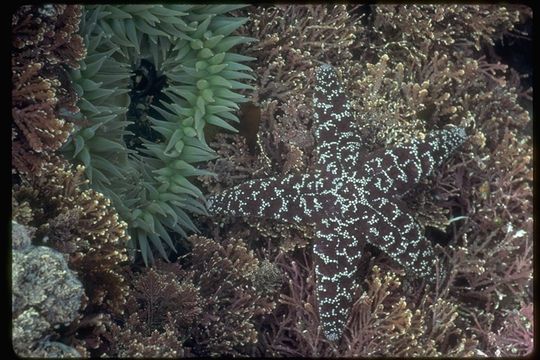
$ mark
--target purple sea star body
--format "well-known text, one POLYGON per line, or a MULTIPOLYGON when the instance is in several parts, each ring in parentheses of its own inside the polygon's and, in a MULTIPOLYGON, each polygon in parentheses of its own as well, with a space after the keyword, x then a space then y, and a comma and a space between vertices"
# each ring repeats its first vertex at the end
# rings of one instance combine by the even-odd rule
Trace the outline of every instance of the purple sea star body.
POLYGON ((424 177, 428 175, 448 157, 466 138, 465 130, 456 127, 432 132, 422 140, 416 139, 404 144, 366 154, 348 101, 342 90, 334 69, 327 64, 318 68, 314 99, 315 112, 313 125, 316 142, 315 154, 317 161, 314 172, 306 174, 292 174, 248 181, 209 198, 208 207, 210 215, 220 213, 232 216, 248 216, 272 218, 283 221, 310 224, 315 228, 313 255, 316 277, 316 292, 322 329, 329 340, 339 340, 347 320, 355 285, 354 274, 365 243, 371 243, 386 252, 415 277, 432 276, 435 257, 431 243, 423 236, 421 228, 407 211, 401 197, 424 177))

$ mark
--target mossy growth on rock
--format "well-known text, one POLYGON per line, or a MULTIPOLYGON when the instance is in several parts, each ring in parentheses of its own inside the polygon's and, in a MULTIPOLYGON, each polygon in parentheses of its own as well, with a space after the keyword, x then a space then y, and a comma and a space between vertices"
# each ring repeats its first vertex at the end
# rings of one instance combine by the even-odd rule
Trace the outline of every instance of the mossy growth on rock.
POLYGON ((239 121, 234 112, 245 99, 237 90, 251 88, 241 80, 251 79, 250 68, 241 62, 254 59, 230 52, 235 45, 246 43, 255 39, 230 34, 248 20, 225 14, 242 6, 236 5, 107 5, 85 7, 85 15, 81 23, 81 30, 87 49, 87 55, 79 69, 72 72, 71 76, 79 96, 80 114, 73 114, 76 119, 76 129, 64 149, 67 156, 77 163, 83 163, 92 187, 110 197, 123 220, 128 222, 132 249, 139 248, 145 264, 154 262, 153 248, 165 259, 176 248, 168 232, 172 231, 187 237, 186 231, 198 231, 190 218, 190 213, 205 214, 202 192, 187 179, 191 176, 213 174, 207 171, 197 169, 191 164, 215 158, 214 151, 206 145, 204 128, 208 124, 232 131, 237 131, 231 124, 239 121))

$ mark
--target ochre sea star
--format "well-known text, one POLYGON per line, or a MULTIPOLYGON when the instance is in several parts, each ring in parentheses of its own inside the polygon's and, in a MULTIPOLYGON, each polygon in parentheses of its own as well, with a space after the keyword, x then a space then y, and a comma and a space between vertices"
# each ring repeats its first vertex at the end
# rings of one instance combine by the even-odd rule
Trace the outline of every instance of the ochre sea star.
POLYGON ((314 100, 314 133, 316 141, 315 155, 317 160, 314 172, 306 174, 292 174, 265 179, 251 180, 208 198, 208 208, 211 215, 220 213, 232 216, 248 216, 272 218, 283 221, 310 224, 315 228, 313 255, 317 283, 316 290, 322 329, 329 340, 338 340, 345 325, 351 305, 355 282, 353 277, 365 242, 373 244, 391 256, 415 277, 432 276, 435 258, 432 245, 422 234, 422 229, 408 212, 400 197, 443 162, 466 138, 465 130, 456 127, 431 132, 424 140, 416 139, 404 144, 366 154, 347 99, 342 90, 334 69, 326 64, 318 69, 314 100))

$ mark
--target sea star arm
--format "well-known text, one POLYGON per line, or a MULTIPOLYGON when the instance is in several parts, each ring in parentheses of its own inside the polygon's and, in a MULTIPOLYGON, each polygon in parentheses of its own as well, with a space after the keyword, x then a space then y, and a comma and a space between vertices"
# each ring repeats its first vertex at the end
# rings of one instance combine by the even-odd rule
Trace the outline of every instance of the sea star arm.
POLYGON ((316 196, 314 176, 307 174, 292 174, 283 176, 252 180, 248 181, 207 198, 207 207, 210 214, 223 214, 231 216, 244 216, 264 218, 270 218, 282 221, 293 221, 299 223, 314 223, 316 217, 321 206, 316 196))
POLYGON ((325 335, 330 341, 339 339, 345 326, 352 303, 352 298, 356 284, 354 276, 364 243, 358 241, 362 236, 357 230, 352 221, 348 223, 342 219, 334 217, 326 217, 315 225, 315 242, 313 248, 313 259, 316 277, 316 293, 321 324, 325 335))
POLYGON ((434 253, 432 244, 425 238, 419 225, 414 219, 406 210, 406 205, 402 200, 395 198, 389 198, 385 196, 373 196, 370 202, 369 209, 363 214, 366 227, 365 235, 364 239, 368 242, 384 251, 406 269, 406 271, 415 277, 428 277, 428 279, 433 280, 434 265, 436 258, 434 253))
POLYGON ((314 134, 316 141, 316 154, 318 169, 335 175, 340 171, 354 167, 357 163, 362 146, 358 126, 353 117, 350 104, 342 89, 335 70, 329 65, 324 64, 318 68, 316 74, 316 83, 314 95, 314 134))
POLYGON ((391 195, 403 195, 423 178, 427 176, 447 158, 459 146, 464 142, 467 137, 465 132, 462 128, 454 127, 454 128, 435 131, 429 133, 424 140, 413 140, 408 143, 397 145, 389 149, 382 149, 373 153, 365 160, 363 167, 366 174, 371 178, 366 186, 391 195))

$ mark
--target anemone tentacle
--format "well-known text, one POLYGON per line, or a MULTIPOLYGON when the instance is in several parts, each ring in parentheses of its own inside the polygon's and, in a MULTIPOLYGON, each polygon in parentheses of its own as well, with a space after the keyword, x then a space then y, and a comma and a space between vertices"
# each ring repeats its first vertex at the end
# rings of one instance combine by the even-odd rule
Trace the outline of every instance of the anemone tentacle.
POLYGON ((227 12, 242 7, 238 5, 100 5, 86 7, 86 14, 80 26, 88 51, 80 69, 72 73, 72 80, 80 98, 79 105, 81 112, 79 126, 64 148, 65 153, 76 162, 84 163, 92 186, 112 199, 122 218, 128 222, 132 248, 139 247, 145 263, 154 261, 151 249, 155 249, 165 258, 175 248, 167 232, 172 230, 185 235, 187 230, 197 231, 189 217, 190 212, 205 214, 202 193, 186 177, 210 174, 196 168, 191 164, 215 158, 214 151, 205 143, 204 128, 208 123, 235 132, 234 123, 239 120, 233 113, 246 98, 237 91, 250 88, 243 80, 252 78, 249 67, 241 63, 253 59, 230 52, 234 46, 255 40, 230 34, 248 19, 229 16, 227 12))

